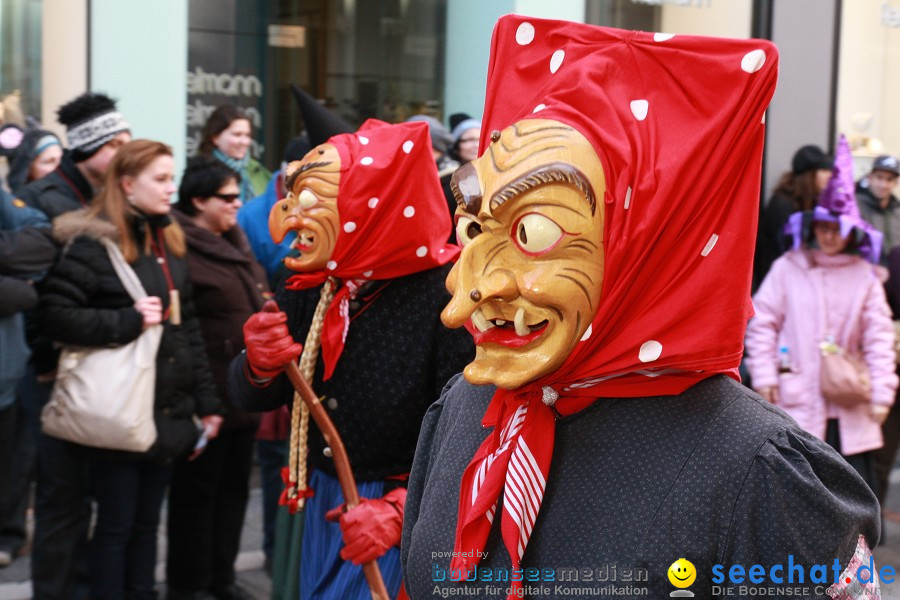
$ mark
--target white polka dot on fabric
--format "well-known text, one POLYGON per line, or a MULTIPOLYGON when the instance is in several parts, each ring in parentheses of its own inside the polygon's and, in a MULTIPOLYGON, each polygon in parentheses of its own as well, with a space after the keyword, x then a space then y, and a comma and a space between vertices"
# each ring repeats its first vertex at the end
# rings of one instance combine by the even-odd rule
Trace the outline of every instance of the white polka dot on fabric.
POLYGON ((653 39, 657 42, 662 42, 667 41, 675 37, 675 34, 656 32, 658 33, 654 33, 653 39))
POLYGON ((337 268, 337 264, 335 261, 331 260, 327 262, 326 267, 329 270, 334 270, 337 268))
POLYGON ((368 202, 368 206, 370 209, 374 209, 377 205, 379 201, 380 200, 376 197, 371 197, 368 202))
POLYGON ((441 248, 439 251, 439 254, 444 254, 445 252, 445 248, 441 248))
POLYGON ((534 108, 532 112, 537 113, 545 109, 546 105, 542 103, 541 103, 534 108))
POLYGON ((367 137, 363 136, 358 136, 358 139, 361 145, 366 145, 369 143, 369 139, 367 137))
POLYGON ((587 329, 584 333, 580 340, 582 342, 587 340, 591 337, 592 333, 592 324, 589 324, 588 328, 587 329))
POLYGON ((766 123, 766 112, 764 112, 761 119, 761 123, 764 124, 766 123))
POLYGON ((630 206, 632 195, 632 188, 629 186, 626 191, 626 194, 624 203, 624 207, 626 210, 630 208, 630 206))
POLYGON ((343 228, 345 232, 350 233, 351 233, 356 230, 356 223, 352 221, 349 221, 344 224, 343 228))
POLYGON ((428 248, 425 246, 421 246, 416 249, 416 255, 421 258, 426 256, 428 252, 428 248))
POLYGON ((406 206, 403 211, 403 216, 407 218, 410 218, 414 216, 415 212, 415 208, 412 206, 406 206))
POLYGON ((409 154, 413 148, 415 143, 410 140, 406 140, 402 145, 402 149, 404 153, 409 154))
POLYGON ((765 51, 758 49, 747 53, 741 60, 741 66, 742 70, 748 73, 753 73, 758 71, 764 66, 766 59, 765 51))
POLYGON ((652 362, 656 360, 660 357, 662 350, 662 346, 657 340, 651 340, 643 343, 639 351, 639 360, 644 363, 652 362))
POLYGON ((365 165, 367 166, 372 164, 374 162, 373 158, 369 156, 365 156, 360 160, 360 164, 365 165))
POLYGON ((372 276, 373 272, 372 270, 368 270, 368 271, 363 272, 363 276, 367 278, 372 276))
POLYGON ((535 36, 535 30, 533 25, 528 22, 523 22, 518 26, 515 37, 518 45, 526 45, 532 42, 535 36))
POLYGON ((709 239, 703 250, 701 252, 701 256, 705 257, 708 256, 715 246, 720 236, 714 233, 709 239))
POLYGON ((550 72, 555 74, 562 64, 565 57, 565 51, 561 49, 557 49, 553 54, 551 58, 550 65, 550 72))
POLYGON ((649 107, 649 102, 645 99, 639 99, 631 101, 630 106, 631 111, 635 117, 640 121, 643 121, 646 117, 648 113, 649 107))

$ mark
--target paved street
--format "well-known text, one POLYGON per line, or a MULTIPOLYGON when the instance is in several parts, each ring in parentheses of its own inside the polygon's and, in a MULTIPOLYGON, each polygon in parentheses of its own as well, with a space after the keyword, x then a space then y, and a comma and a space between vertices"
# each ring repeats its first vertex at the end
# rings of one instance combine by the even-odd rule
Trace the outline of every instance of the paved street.
MULTIPOLYGON (((261 548, 262 540, 262 524, 261 490, 257 487, 251 491, 251 498, 242 538, 242 547, 237 564, 239 584, 259 600, 268 600, 270 591, 270 580, 263 568, 264 558, 261 548)), ((900 572, 900 462, 897 463, 891 478, 891 490, 885 508, 885 531, 883 535, 885 543, 875 550, 876 564, 881 565, 891 564, 900 572)), ((24 555, 8 567, 0 569, 0 600, 26 600, 31 598, 31 588, 29 580, 30 560, 24 555)), ((164 591, 165 529, 162 525, 159 535, 160 558, 157 568, 157 579, 160 583, 159 589, 164 591)), ((882 596, 883 600, 900 600, 900 578, 892 584, 882 584, 882 596)), ((165 523, 164 515, 161 523, 165 523)))
MULTIPOLYGON (((264 569, 264 555, 262 551, 262 496, 260 487, 255 487, 251 492, 250 501, 243 531, 240 552, 237 563, 239 585, 252 594, 254 598, 261 600, 269 599, 270 581, 264 569)), ((31 598, 31 586, 29 581, 30 559, 27 555, 14 561, 9 567, 0 568, 0 600, 26 600, 31 598)), ((165 535, 165 524, 166 518, 164 513, 159 532, 159 560, 156 571, 157 581, 160 582, 158 589, 163 591, 166 540, 165 535)), ((160 593, 160 598, 164 600, 164 593, 160 593)))

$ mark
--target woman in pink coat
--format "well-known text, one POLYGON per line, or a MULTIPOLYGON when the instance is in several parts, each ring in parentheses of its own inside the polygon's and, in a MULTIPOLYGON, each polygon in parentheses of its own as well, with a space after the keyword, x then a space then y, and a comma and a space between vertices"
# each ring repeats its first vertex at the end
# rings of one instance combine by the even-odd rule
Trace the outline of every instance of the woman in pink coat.
POLYGON ((898 379, 895 373, 894 332, 889 308, 876 265, 880 254, 881 234, 860 218, 854 195, 849 148, 842 136, 833 176, 814 211, 793 214, 785 230, 794 237, 794 248, 776 261, 753 299, 756 314, 749 324, 746 336, 747 363, 755 390, 769 401, 786 411, 800 426, 835 447, 872 487, 874 483, 869 453, 882 446, 881 424, 894 400, 898 379), (872 397, 867 401, 848 408, 826 401, 820 390, 821 353, 839 348, 862 357, 869 371, 872 397))

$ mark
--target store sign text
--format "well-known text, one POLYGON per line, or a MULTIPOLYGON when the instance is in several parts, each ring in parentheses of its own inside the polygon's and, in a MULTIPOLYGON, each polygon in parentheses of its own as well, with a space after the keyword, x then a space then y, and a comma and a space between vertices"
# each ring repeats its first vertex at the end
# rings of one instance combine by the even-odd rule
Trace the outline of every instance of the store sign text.
POLYGON ((893 27, 895 28, 900 27, 900 7, 892 6, 886 1, 884 1, 881 6, 880 19, 882 25, 888 27, 893 27))

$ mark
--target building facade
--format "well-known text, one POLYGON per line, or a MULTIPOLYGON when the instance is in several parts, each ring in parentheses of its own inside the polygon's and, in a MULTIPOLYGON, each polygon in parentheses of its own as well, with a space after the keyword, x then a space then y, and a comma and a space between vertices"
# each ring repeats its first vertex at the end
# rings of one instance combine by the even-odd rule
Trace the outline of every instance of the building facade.
POLYGON ((769 188, 789 164, 795 148, 812 142, 831 149, 840 131, 849 135, 863 172, 867 160, 881 152, 900 152, 900 121, 891 108, 900 73, 891 67, 900 50, 900 0, 514 0, 154 0, 4 0, 0 5, 0 94, 20 89, 23 109, 54 128, 56 106, 89 88, 116 96, 137 137, 157 138, 174 146, 179 162, 195 151, 203 122, 218 103, 235 103, 245 108, 253 123, 256 142, 252 152, 271 169, 277 168, 286 142, 304 127, 291 95, 289 84, 297 84, 355 125, 370 117, 395 122, 419 112, 445 119, 458 111, 479 117, 483 103, 491 31, 497 17, 510 12, 667 33, 770 38, 779 46, 782 61, 778 89, 769 111, 764 180, 769 188))

